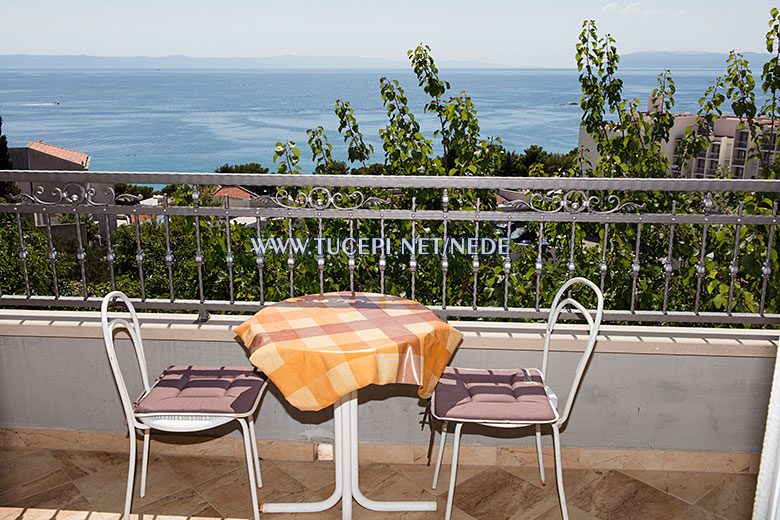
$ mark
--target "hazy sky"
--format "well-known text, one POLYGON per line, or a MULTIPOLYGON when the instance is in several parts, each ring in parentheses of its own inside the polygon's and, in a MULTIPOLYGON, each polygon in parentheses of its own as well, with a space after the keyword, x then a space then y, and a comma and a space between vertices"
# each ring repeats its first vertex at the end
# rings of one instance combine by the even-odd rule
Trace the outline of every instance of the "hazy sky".
POLYGON ((730 50, 763 51, 769 11, 774 3, 763 0, 658 0, 626 1, 600 0, 484 1, 446 0, 391 1, 351 0, 265 2, 261 0, 113 0, 2 0, 0 11, 4 20, 0 34, 0 54, 82 54, 112 56, 159 56, 170 55, 248 57, 286 55, 362 56, 405 60, 405 51, 422 41, 431 46, 436 60, 473 60, 511 66, 572 67, 575 42, 583 20, 594 18, 602 32, 610 32, 616 39, 620 53, 661 50, 726 52, 730 50))

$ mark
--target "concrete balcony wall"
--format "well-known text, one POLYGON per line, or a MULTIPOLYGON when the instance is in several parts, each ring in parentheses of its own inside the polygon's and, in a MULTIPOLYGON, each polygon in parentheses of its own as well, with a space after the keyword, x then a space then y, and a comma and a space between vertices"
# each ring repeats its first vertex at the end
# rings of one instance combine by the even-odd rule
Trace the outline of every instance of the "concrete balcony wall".
MULTIPOLYGON (((568 447, 646 450, 651 449, 753 453, 760 451, 778 336, 777 330, 755 330, 604 326, 562 441, 568 447)), ((0 310, 0 428, 42 428, 125 433, 124 418, 106 357, 98 313, 8 310, 0 310)), ((147 360, 152 378, 169 364, 247 365, 244 348, 235 340, 230 328, 243 320, 240 316, 214 316, 207 325, 193 325, 194 315, 142 315, 147 360)), ((541 365, 542 326, 535 324, 453 322, 466 336, 452 363, 457 366, 499 368, 541 365)), ((426 445, 430 432, 420 430, 419 415, 424 405, 411 385, 395 385, 362 389, 360 412, 361 442, 426 445)), ((314 413, 295 410, 273 386, 261 404, 257 430, 259 439, 326 442, 333 438, 332 409, 314 413)), ((564 400, 576 362, 583 328, 567 324, 554 342, 548 381, 564 400)), ((526 445, 532 443, 532 429, 515 432, 465 429, 464 443, 492 445, 526 445)), ((142 391, 129 342, 120 340, 120 357, 132 395, 142 391)))

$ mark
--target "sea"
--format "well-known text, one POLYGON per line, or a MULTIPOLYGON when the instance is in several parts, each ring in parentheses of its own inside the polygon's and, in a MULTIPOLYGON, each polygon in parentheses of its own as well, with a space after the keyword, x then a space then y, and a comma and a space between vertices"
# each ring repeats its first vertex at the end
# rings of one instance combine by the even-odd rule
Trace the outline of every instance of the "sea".
MULTIPOLYGON (((222 165, 256 162, 275 170, 272 158, 276 141, 295 141, 302 152, 301 166, 305 173, 313 168, 305 130, 322 125, 329 139, 335 160, 347 160, 347 149, 339 131, 333 105, 339 100, 350 102, 365 140, 375 147, 371 162, 383 162, 383 152, 378 132, 388 121, 378 88, 381 76, 398 80, 425 135, 431 137, 440 123, 423 109, 427 97, 411 72, 403 69, 311 70, 205 69, 0 69, 0 118, 10 146, 23 146, 32 141, 41 141, 90 154, 92 171, 128 171, 209 172, 222 165)), ((442 69, 439 76, 450 83, 450 96, 465 92, 473 99, 483 137, 499 137, 506 149, 520 152, 534 144, 552 152, 566 152, 576 147, 581 116, 578 72, 574 69, 442 69)), ((676 87, 675 112, 696 112, 699 99, 721 70, 699 69, 672 71, 676 87)), ((627 70, 619 74, 624 83, 624 98, 638 98, 644 107, 656 83, 656 70, 627 70)))

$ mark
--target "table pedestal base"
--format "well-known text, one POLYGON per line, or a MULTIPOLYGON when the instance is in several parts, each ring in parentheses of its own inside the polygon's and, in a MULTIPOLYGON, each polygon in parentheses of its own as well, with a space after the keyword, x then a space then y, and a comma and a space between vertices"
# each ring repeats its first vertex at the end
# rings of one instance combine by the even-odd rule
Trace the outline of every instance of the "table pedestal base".
POLYGON ((352 520, 352 499, 368 510, 388 512, 401 511, 435 511, 437 507, 436 501, 377 501, 365 497, 359 488, 357 392, 353 391, 336 402, 334 409, 334 446, 335 488, 333 494, 323 501, 302 503, 265 503, 260 505, 260 513, 305 513, 326 511, 342 501, 342 520, 352 520))

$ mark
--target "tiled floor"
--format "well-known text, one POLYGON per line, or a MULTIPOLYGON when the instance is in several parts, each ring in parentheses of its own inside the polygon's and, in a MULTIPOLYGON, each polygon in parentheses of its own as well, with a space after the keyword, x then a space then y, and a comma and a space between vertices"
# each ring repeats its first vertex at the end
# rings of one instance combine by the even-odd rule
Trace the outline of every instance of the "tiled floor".
MULTIPOLYGON (((565 470, 564 475, 571 520, 618 519, 740 520, 750 518, 756 475, 654 471, 625 471, 565 470)), ((126 455, 120 453, 4 448, 0 450, 0 520, 117 520, 123 507, 127 467, 126 455)), ((164 455, 151 457, 146 497, 134 497, 133 512, 141 520, 165 517, 251 518, 250 497, 245 462, 235 459, 205 458, 164 455)), ((553 469, 548 470, 548 486, 541 487, 536 467, 506 466, 460 466, 453 519, 512 519, 551 520, 560 518, 553 469)), ((402 518, 407 519, 443 518, 449 467, 443 467, 440 488, 434 491, 429 487, 433 468, 422 465, 368 464, 361 466, 361 487, 366 496, 377 499, 436 499, 439 504, 439 512, 381 514, 365 510, 355 504, 353 512, 356 519, 402 518)), ((262 461, 263 488, 259 490, 260 501, 312 501, 328 497, 333 487, 333 465, 328 462, 298 462, 262 461)), ((288 518, 341 518, 339 506, 324 513, 308 515, 264 515, 277 520, 288 518)))

